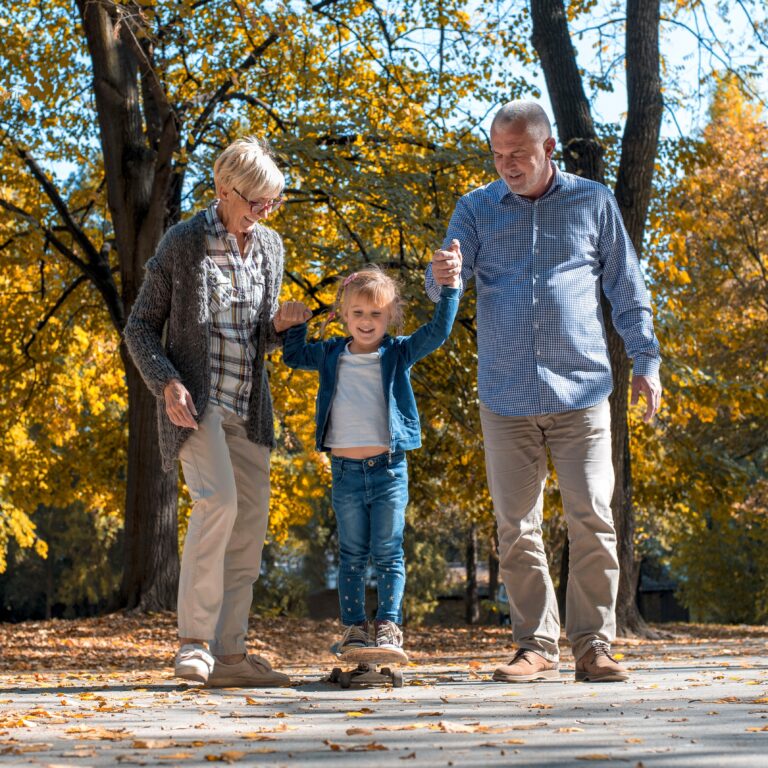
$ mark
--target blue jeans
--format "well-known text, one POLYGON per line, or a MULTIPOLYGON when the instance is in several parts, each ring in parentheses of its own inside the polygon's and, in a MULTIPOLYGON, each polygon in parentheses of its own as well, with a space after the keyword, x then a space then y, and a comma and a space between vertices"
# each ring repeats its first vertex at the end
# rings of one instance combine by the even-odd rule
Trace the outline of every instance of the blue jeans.
POLYGON ((339 545, 339 566, 338 587, 342 621, 345 626, 366 621, 365 600, 365 578, 369 557, 373 562, 377 577, 378 601, 377 620, 388 620, 400 624, 402 620, 402 604, 405 582, 405 569, 403 547, 403 535, 408 494, 407 460, 403 451, 390 454, 382 454, 368 459, 356 460, 332 456, 332 503, 337 522, 339 545))

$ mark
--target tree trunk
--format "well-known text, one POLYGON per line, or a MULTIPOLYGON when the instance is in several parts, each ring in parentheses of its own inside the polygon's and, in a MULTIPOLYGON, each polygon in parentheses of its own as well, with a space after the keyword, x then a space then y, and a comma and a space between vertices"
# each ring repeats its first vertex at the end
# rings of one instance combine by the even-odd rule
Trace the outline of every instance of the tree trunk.
MULTIPOLYGON (((661 120, 662 102, 659 68, 659 0, 628 0, 626 53, 628 85, 628 117, 624 132, 616 195, 628 232, 639 254, 641 250, 661 120)), ((532 0, 533 42, 541 61, 562 145, 566 171, 605 183, 603 148, 595 131, 571 39, 563 0, 532 0)), ((634 551, 635 520, 632 499, 631 467, 626 410, 630 370, 623 342, 614 329, 607 300, 602 302, 615 388, 610 398, 613 461, 616 480, 612 506, 617 535, 620 576, 617 616, 619 634, 645 633, 647 629, 637 609, 636 596, 637 567, 634 551)))
MULTIPOLYGON (((151 256, 168 223, 168 210, 177 210, 169 196, 178 196, 179 182, 171 188, 172 157, 180 142, 174 116, 153 78, 151 36, 135 29, 144 17, 111 0, 77 0, 93 68, 95 101, 99 122, 109 205, 114 228, 121 276, 121 312, 115 315, 126 318, 140 288, 144 265, 151 256)), ((124 561, 121 601, 124 607, 145 610, 174 609, 178 576, 177 481, 176 472, 164 473, 160 463, 154 398, 146 388, 122 344, 121 353, 127 378, 129 423, 127 485, 125 512, 124 561)))
MULTIPOLYGON (((498 532, 494 523, 492 535, 489 538, 489 546, 488 563, 489 577, 488 598, 491 603, 495 603, 497 596, 499 584, 499 566, 498 539, 498 532)), ((495 617, 495 612, 492 612, 490 616, 495 617)))
POLYGON ((177 505, 177 471, 162 472, 159 448, 155 398, 148 390, 135 367, 124 351, 129 397, 128 483, 127 481, 124 532, 124 557, 120 601, 123 607, 146 612, 176 608, 179 568, 177 505))
POLYGON ((478 586, 477 579, 477 538, 476 523, 471 523, 467 531, 465 555, 466 580, 465 603, 465 620, 467 624, 473 625, 478 623, 480 614, 479 607, 478 586))
POLYGON ((567 603, 566 599, 570 564, 569 552, 570 548, 568 531, 563 534, 564 539, 561 554, 558 586, 556 596, 561 623, 565 623, 567 616, 567 603))
MULTIPOLYGON (((650 199, 663 110, 663 99, 661 87, 659 44, 660 0, 627 0, 627 20, 626 43, 628 108, 615 193, 625 224, 639 257, 642 253, 644 233, 650 199)), ((639 575, 639 563, 634 556, 635 517, 632 502, 632 479, 628 429, 626 415, 629 366, 624 349, 613 343, 611 347, 611 359, 615 371, 621 362, 620 377, 615 375, 615 380, 622 385, 615 388, 611 403, 611 420, 620 421, 620 430, 615 432, 613 447, 614 463, 623 465, 617 479, 612 506, 616 523, 621 565, 617 619, 618 627, 625 633, 631 632, 648 634, 648 628, 640 615, 637 600, 637 586, 639 575)))

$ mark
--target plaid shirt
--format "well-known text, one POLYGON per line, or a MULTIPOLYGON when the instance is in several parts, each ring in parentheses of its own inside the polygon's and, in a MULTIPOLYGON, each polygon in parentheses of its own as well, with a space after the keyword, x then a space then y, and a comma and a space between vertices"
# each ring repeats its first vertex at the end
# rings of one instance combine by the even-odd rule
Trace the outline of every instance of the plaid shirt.
POLYGON ((246 238, 244 252, 241 257, 235 236, 226 231, 216 211, 217 199, 206 210, 206 253, 216 267, 209 270, 211 305, 210 351, 211 359, 211 384, 209 400, 247 419, 253 367, 256 350, 252 337, 252 330, 258 322, 264 291, 261 254, 256 246, 256 238, 246 238))
MULTIPOLYGON (((481 403, 501 416, 529 416, 587 408, 604 400, 612 391, 612 376, 601 307, 601 285, 611 305, 613 322, 623 340, 635 374, 656 376, 660 366, 659 347, 653 331, 651 305, 634 250, 613 195, 604 185, 555 169, 555 178, 546 193, 534 201, 512 193, 501 178, 460 198, 449 224, 444 248, 455 238, 460 241, 463 258, 462 283, 475 279, 477 295, 478 390, 481 403)), ((427 271, 426 287, 428 295, 435 301, 441 288, 434 283, 430 266, 427 271)))

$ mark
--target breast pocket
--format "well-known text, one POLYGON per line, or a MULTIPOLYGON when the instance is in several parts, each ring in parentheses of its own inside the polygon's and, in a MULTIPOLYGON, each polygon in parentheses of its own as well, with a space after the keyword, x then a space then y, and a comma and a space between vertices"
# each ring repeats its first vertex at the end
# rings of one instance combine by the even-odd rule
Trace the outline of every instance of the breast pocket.
POLYGON ((208 272, 207 276, 209 299, 209 306, 211 314, 217 314, 222 312, 229 311, 235 298, 235 290, 226 276, 218 270, 208 272))

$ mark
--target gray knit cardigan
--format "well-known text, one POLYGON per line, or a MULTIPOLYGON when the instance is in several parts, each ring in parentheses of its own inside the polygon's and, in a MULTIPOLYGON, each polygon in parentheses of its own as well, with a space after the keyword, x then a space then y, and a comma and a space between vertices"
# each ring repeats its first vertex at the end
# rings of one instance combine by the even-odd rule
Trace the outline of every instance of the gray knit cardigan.
MULTIPOLYGON (((156 398, 160 448, 164 471, 172 470, 182 444, 193 430, 173 425, 166 414, 163 389, 171 379, 178 378, 190 392, 200 420, 204 414, 209 397, 211 373, 210 348, 210 294, 215 266, 206 252, 205 229, 205 214, 201 211, 192 218, 169 229, 161 240, 153 257, 147 262, 144 280, 125 327, 124 336, 128 350, 145 383, 156 398)), ((247 434, 250 441, 273 448, 275 444, 271 394, 264 363, 265 355, 277 347, 283 338, 275 332, 272 320, 276 310, 282 280, 284 259, 282 240, 275 231, 258 224, 255 231, 256 247, 261 253, 265 288, 260 316, 252 329, 252 337, 257 350, 252 371, 252 385, 248 409, 247 434)))

